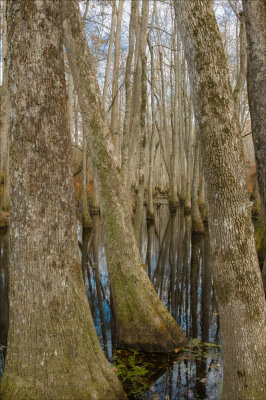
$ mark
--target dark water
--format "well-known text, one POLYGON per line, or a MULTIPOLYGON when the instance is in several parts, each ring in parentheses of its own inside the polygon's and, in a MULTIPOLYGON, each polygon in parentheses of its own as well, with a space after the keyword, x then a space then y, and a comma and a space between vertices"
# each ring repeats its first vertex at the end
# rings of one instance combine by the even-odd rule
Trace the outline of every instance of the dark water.
MULTIPOLYGON (((166 205, 157 209, 155 225, 143 224, 141 247, 141 254, 147 266, 147 272, 158 294, 168 309, 181 326, 189 340, 188 346, 183 349, 177 349, 175 354, 160 356, 154 354, 150 355, 116 349, 115 324, 103 240, 101 217, 93 216, 93 232, 83 232, 81 226, 78 227, 78 237, 83 275, 97 333, 102 347, 122 382, 129 399, 161 400, 174 399, 195 399, 218 400, 221 394, 222 366, 221 345, 217 304, 213 289, 212 276, 212 263, 210 252, 208 235, 198 237, 191 234, 191 216, 185 216, 181 208, 175 216, 170 216, 166 205)), ((1 270, 0 295, 0 376, 3 370, 7 331, 8 317, 7 290, 7 269, 8 246, 7 233, 0 232, 0 266, 1 270)))

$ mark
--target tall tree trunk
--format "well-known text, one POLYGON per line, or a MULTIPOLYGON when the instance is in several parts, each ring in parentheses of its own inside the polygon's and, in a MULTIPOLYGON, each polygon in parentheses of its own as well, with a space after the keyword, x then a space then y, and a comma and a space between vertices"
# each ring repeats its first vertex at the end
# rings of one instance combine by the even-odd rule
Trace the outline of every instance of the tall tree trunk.
POLYGON ((128 171, 127 169, 128 165, 129 151, 129 135, 130 121, 132 102, 131 74, 132 70, 132 65, 134 50, 134 39, 136 20, 136 14, 138 3, 139 2, 133 1, 131 3, 131 10, 129 30, 129 35, 128 54, 126 63, 125 80, 125 92, 126 99, 124 120, 123 131, 122 161, 122 171, 124 179, 124 183, 126 181, 128 171))
POLYGON ((63 51, 62 2, 57 0, 47 2, 36 0, 30 2, 19 0, 15 2, 8 2, 8 69, 12 123, 10 127, 10 169, 11 187, 10 228, 10 259, 9 276, 10 323, 8 337, 8 346, 5 369, 0 390, 1 398, 21 400, 30 399, 126 399, 120 383, 101 350, 93 324, 82 277, 76 234, 72 171, 70 160, 70 145, 67 112, 63 51))
MULTIPOLYGON (((74 109, 74 95, 73 78, 71 72, 69 72, 68 91, 68 106, 69 124, 69 128, 70 142, 72 146, 72 137, 73 127, 74 109)), ((71 156, 73 152, 71 147, 71 156)))
POLYGON ((139 170, 138 189, 136 207, 136 211, 134 219, 134 230, 137 241, 137 243, 140 243, 141 230, 143 219, 144 206, 145 182, 145 172, 146 150, 147 137, 146 126, 147 93, 147 57, 146 53, 147 39, 148 22, 149 12, 149 2, 145 1, 142 4, 141 26, 140 39, 139 54, 141 65, 141 93, 140 116, 140 137, 138 138, 139 144, 139 170))
POLYGON ((88 131, 87 133, 87 128, 83 123, 83 134, 82 155, 82 220, 83 228, 92 228, 92 220, 89 211, 88 207, 87 188, 87 139, 88 131))
POLYGON ((118 97, 118 90, 119 68, 119 64, 120 56, 119 58, 120 46, 120 39, 121 29, 122 17, 122 13, 124 2, 124 0, 119 0, 119 3, 117 15, 117 20, 115 38, 114 64, 113 66, 112 89, 112 98, 111 121, 111 125, 110 127, 114 142, 115 144, 118 138, 113 135, 118 135, 118 104, 119 106, 118 97))
POLYGON ((131 197, 131 187, 133 178, 135 158, 136 158, 136 151, 140 134, 140 118, 141 96, 141 75, 142 73, 140 55, 139 57, 140 36, 140 32, 141 28, 139 12, 139 2, 137 0, 135 22, 136 20, 135 29, 135 42, 136 40, 134 59, 134 71, 132 93, 132 101, 130 118, 129 137, 129 147, 130 151, 128 154, 128 158, 126 168, 126 175, 125 182, 127 194, 130 199, 131 197))
POLYGON ((239 119, 240 115, 240 106, 242 90, 243 90, 246 79, 247 73, 247 49, 246 36, 245 21, 243 13, 241 13, 240 16, 240 65, 236 83, 233 94, 236 105, 236 109, 238 117, 239 119))
POLYGON ((192 150, 194 146, 194 128, 192 122, 193 115, 192 114, 192 102, 191 97, 190 95, 188 108, 189 120, 188 129, 187 148, 186 152, 187 156, 187 172, 186 189, 185 208, 185 212, 190 214, 191 210, 191 187, 192 181, 193 161, 193 157, 192 150))
POLYGON ((113 149, 108 122, 104 113, 99 89, 94 70, 92 57, 90 53, 81 21, 78 2, 66 0, 64 4, 65 16, 64 26, 65 44, 79 98, 79 102, 84 122, 90 129, 90 142, 93 152, 93 163, 98 176, 101 204, 101 209, 104 226, 106 254, 116 315, 118 344, 139 350, 156 351, 167 351, 172 350, 178 345, 185 340, 184 334, 158 298, 144 269, 134 236, 130 213, 125 198, 125 190, 122 184, 122 177, 113 155, 113 149))
POLYGON ((10 183, 9 174, 9 158, 8 149, 9 145, 8 134, 9 124, 8 91, 8 81, 6 60, 7 54, 7 16, 6 14, 7 4, 6 0, 2 0, 2 5, 2 63, 2 82, 0 104, 0 162, 0 175, 4 177, 4 188, 0 206, 0 222, 1 226, 5 226, 9 223, 6 218, 3 214, 3 211, 7 211, 9 208, 9 181, 10 183))
POLYGON ((192 207, 191 211, 192 217, 192 232, 197 233, 203 233, 204 231, 204 227, 201 216, 199 208, 199 154, 200 156, 199 139, 198 134, 197 132, 196 137, 194 151, 194 164, 193 169, 192 192, 192 207))
POLYGON ((112 13, 111 26, 111 30, 109 42, 108 53, 106 68, 105 79, 103 93, 103 98, 102 96, 104 106, 106 110, 106 101, 110 74, 111 66, 113 51, 114 35, 115 31, 115 27, 116 7, 116 1, 112 0, 111 5, 112 3, 112 13))
POLYGON ((265 110, 266 106, 265 93, 265 78, 266 74, 265 47, 266 6, 265 0, 242 0, 246 25, 247 42, 248 46, 249 70, 249 74, 248 84, 250 85, 249 96, 249 100, 251 119, 252 131, 257 167, 258 182, 264 213, 265 228, 266 226, 266 140, 265 129, 266 123, 265 110))
POLYGON ((198 120, 201 145, 203 153, 205 178, 208 186, 208 214, 212 251, 214 259, 214 277, 216 294, 218 299, 223 345, 224 373, 223 400, 262 399, 265 392, 265 343, 263 330, 265 319, 264 309, 265 303, 262 283, 254 241, 249 204, 244 175, 244 161, 239 126, 232 94, 223 46, 210 0, 202 0, 195 2, 188 0, 175 0, 176 14, 180 29, 188 65, 193 94, 195 115, 198 120))
MULTIPOLYGON (((257 177, 261 199, 261 209, 263 213, 265 230, 266 228, 266 139, 265 128, 266 124, 265 111, 266 105, 265 94, 266 58, 265 45, 266 8, 266 4, 264 0, 258 0, 254 1, 248 0, 242 0, 246 25, 246 29, 248 49, 248 88, 249 105, 251 117, 251 123, 257 170, 257 177)), ((265 258, 262 273, 264 284, 264 288, 266 291, 266 256, 265 258)))

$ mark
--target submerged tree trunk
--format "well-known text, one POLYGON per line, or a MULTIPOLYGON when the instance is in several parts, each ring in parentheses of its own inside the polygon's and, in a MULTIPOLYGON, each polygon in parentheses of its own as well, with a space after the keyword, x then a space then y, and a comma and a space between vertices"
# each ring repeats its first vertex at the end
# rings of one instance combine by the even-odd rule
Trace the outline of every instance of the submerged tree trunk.
POLYGON ((45 1, 8 1, 8 55, 10 102, 12 123, 10 129, 10 163, 11 193, 10 222, 10 258, 9 279, 10 323, 8 337, 8 346, 5 369, 0 390, 1 399, 31 400, 94 399, 126 399, 120 383, 101 350, 93 324, 82 277, 77 243, 73 191, 72 167, 70 160, 70 142, 68 126, 63 53, 62 4, 61 0, 45 1))
POLYGON ((91 56, 83 29, 77 0, 66 0, 64 4, 65 14, 64 28, 66 49, 70 62, 75 84, 79 97, 79 101, 84 122, 89 128, 90 134, 89 140, 93 151, 93 162, 98 179, 104 228, 106 254, 109 271, 116 316, 118 344, 125 347, 149 351, 171 351, 185 340, 183 332, 162 304, 148 278, 139 253, 134 236, 130 213, 126 201, 125 190, 123 186, 121 173, 113 155, 113 147, 108 122, 105 116, 91 56))
POLYGON ((262 399, 265 392, 265 340, 263 331, 265 320, 264 308, 265 302, 262 283, 254 241, 249 204, 244 175, 244 162, 239 126, 232 94, 223 46, 210 0, 200 0, 196 2, 188 0, 175 0, 176 14, 182 36, 185 53, 187 59, 194 98, 194 110, 199 123, 199 130, 204 162, 204 171, 207 184, 209 226, 214 264, 214 272, 215 288, 218 299, 223 346, 224 371, 223 400, 262 399))

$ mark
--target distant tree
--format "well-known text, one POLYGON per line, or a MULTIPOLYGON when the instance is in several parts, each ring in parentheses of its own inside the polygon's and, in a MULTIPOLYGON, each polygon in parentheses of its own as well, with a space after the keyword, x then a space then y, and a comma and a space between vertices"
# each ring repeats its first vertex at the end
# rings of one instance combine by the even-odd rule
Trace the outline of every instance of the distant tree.
POLYGON ((8 67, 11 123, 10 128, 10 182, 11 196, 10 219, 10 251, 9 282, 10 319, 5 369, 0 388, 0 399, 32 400, 87 399, 126 399, 125 394, 114 372, 102 352, 94 327, 82 277, 76 233, 70 141, 67 113, 63 50, 62 1, 17 0, 8 2, 8 67))
POLYGON ((223 400, 262 399, 265 392, 265 341, 264 332, 265 316, 264 311, 265 301, 253 234, 248 197, 246 189, 242 146, 239 125, 221 38, 210 0, 174 0, 176 15, 181 33, 191 81, 195 115, 198 121, 201 146, 204 163, 204 173, 208 188, 208 217, 212 251, 215 289, 218 300, 223 346, 224 374, 223 400))
POLYGON ((84 124, 89 128, 89 142, 92 149, 93 164, 98 178, 102 217, 103 217, 106 254, 115 309, 117 329, 117 337, 119 345, 139 350, 154 351, 170 351, 181 344, 185 339, 183 332, 161 302, 150 282, 141 259, 134 235, 131 217, 122 180, 122 175, 114 157, 114 149, 108 122, 105 113, 95 72, 93 59, 90 53, 83 27, 77 0, 65 0, 64 5, 65 14, 64 29, 65 37, 64 41, 74 80, 75 87, 77 91, 84 124))

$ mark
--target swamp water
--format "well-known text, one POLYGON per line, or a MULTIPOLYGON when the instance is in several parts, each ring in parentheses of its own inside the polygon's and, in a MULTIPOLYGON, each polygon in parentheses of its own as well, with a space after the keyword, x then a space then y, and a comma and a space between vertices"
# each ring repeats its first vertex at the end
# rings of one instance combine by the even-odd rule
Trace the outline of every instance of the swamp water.
MULTIPOLYGON (((129 399, 158 400, 197 400, 218 400, 221 394, 222 376, 222 359, 217 302, 213 291, 212 270, 208 235, 198 236, 191 235, 191 216, 184 216, 183 209, 178 210, 175 216, 169 216, 168 206, 161 206, 156 213, 155 225, 143 223, 141 243, 141 254, 147 266, 147 272, 160 298, 184 331, 189 341, 187 346, 170 355, 145 354, 116 348, 115 322, 103 241, 103 235, 100 216, 93 216, 93 231, 82 231, 81 225, 78 226, 78 239, 84 280, 96 329, 102 348, 122 382, 129 399)), ((0 267, 1 271, 0 290, 0 377, 3 372, 8 325, 7 280, 8 235, 6 231, 0 231, 0 267)))

